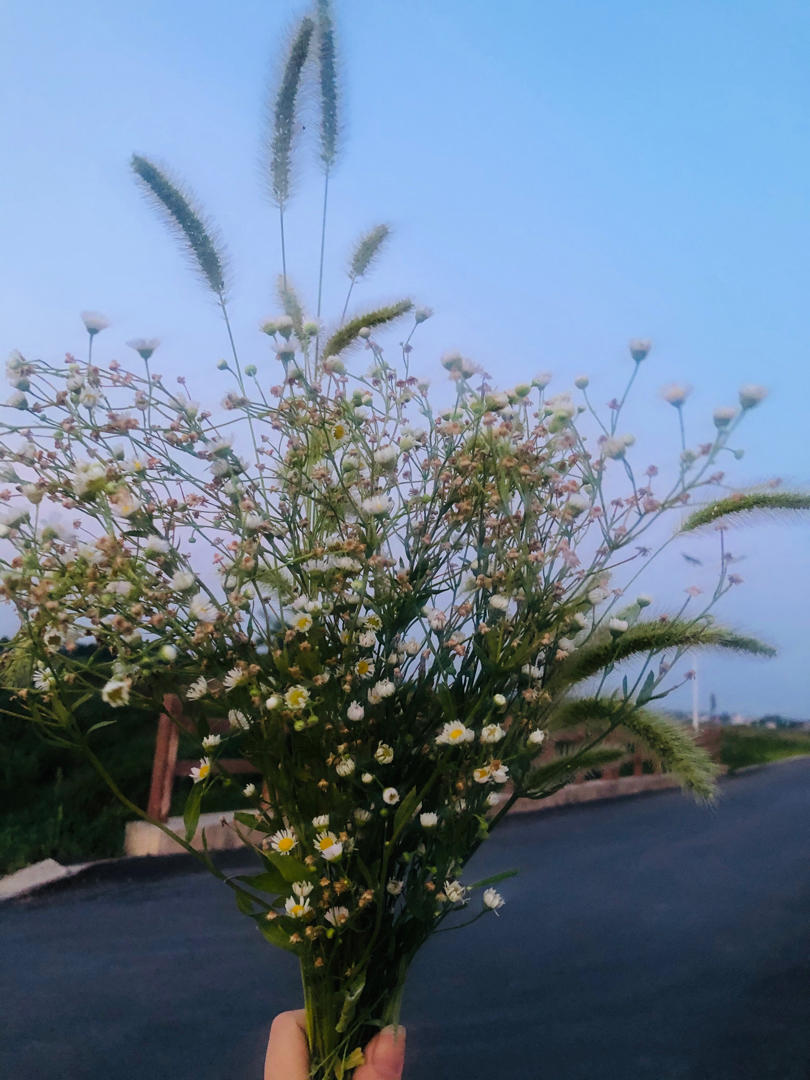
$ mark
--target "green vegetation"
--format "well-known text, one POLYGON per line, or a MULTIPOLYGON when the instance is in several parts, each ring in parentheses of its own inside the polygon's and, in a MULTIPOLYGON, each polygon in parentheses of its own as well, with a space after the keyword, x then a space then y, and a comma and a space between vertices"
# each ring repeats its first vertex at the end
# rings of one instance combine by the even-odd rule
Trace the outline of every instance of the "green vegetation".
POLYGON ((776 730, 750 726, 723 727, 720 760, 731 772, 750 765, 761 764, 797 755, 810 754, 810 732, 804 731, 776 730))
MULTIPOLYGON (((45 742, 30 722, 0 714, 0 875, 8 874, 27 865, 49 857, 66 864, 122 854, 125 822, 132 816, 118 802, 81 754, 45 742)), ((147 805, 156 732, 156 718, 133 709, 108 710, 96 719, 115 719, 115 724, 99 732, 94 747, 122 789, 141 806, 147 805)), ((181 814, 189 781, 176 780, 171 814, 181 814)), ((180 758, 191 758, 199 753, 199 744, 189 738, 187 742, 181 739, 180 758)), ((230 808, 227 792, 219 791, 214 804, 203 807, 207 810, 230 808)), ((234 807, 244 802, 235 786, 231 802, 234 807)))

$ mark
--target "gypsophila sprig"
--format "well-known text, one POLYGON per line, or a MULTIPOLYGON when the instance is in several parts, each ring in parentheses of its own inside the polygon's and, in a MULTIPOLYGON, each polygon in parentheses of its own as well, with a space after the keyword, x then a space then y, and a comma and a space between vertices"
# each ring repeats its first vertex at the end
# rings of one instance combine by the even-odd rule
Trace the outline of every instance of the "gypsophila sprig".
MULTIPOLYGON (((186 195, 146 158, 134 157, 133 167, 219 300, 230 354, 217 364, 224 382, 220 407, 149 370, 157 338, 129 342, 141 363, 135 371, 114 360, 30 360, 16 351, 6 365, 12 391, 1 433, 0 597, 16 611, 20 629, 3 655, 4 682, 15 689, 14 705, 48 736, 85 753, 108 780, 100 755, 116 734, 116 710, 129 705, 170 717, 197 741, 180 844, 190 851, 203 800, 234 784, 226 766, 233 757, 247 762, 257 779, 234 789, 246 805, 233 824, 256 858, 256 874, 227 877, 203 851, 195 854, 234 891, 240 908, 269 942, 296 953, 303 973, 314 1080, 344 1080, 377 1026, 397 1020, 405 973, 418 948, 447 920, 498 914, 505 904, 495 878, 471 887, 462 879, 467 861, 520 796, 544 798, 587 769, 623 759, 632 742, 701 798, 711 797, 713 770, 704 752, 650 707, 688 677, 679 667, 686 651, 710 647, 767 656, 768 646, 717 625, 709 608, 737 583, 722 552, 711 605, 698 606, 695 585, 674 617, 653 617, 635 583, 663 544, 655 529, 667 518, 687 531, 750 511, 808 509, 805 494, 730 491, 719 463, 735 452, 740 423, 766 396, 759 386, 742 387, 739 408, 715 411, 695 448, 686 442, 687 387, 673 383, 663 395, 676 410, 674 467, 638 466, 623 412, 630 385, 649 376, 651 342, 632 340, 624 387, 602 416, 592 408, 584 375, 548 394, 548 373, 499 390, 474 360, 450 350, 441 359, 449 390, 441 409, 409 369, 412 334, 432 313, 407 301, 374 307, 332 330, 321 348, 319 310, 281 274, 278 312, 262 320, 243 370, 227 318, 223 262, 216 241, 186 195), (396 365, 375 336, 408 315, 411 323, 396 365), (103 722, 85 726, 75 705, 94 699, 103 722)), ((270 184, 280 210, 289 200, 296 106, 317 24, 322 101, 321 159, 329 176, 337 130, 333 27, 323 1, 316 19, 300 23, 273 107, 270 184)), ((364 282, 388 228, 368 232, 354 252, 349 280, 364 282)), ((103 316, 83 313, 90 344, 108 325, 103 316)))

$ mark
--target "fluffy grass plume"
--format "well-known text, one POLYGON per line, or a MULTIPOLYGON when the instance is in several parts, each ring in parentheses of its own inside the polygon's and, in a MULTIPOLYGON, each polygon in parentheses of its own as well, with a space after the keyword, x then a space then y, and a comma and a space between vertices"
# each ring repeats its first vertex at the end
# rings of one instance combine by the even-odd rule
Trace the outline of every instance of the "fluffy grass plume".
POLYGON ((213 231, 193 204, 191 198, 155 164, 143 156, 133 155, 131 165, 147 197, 156 207, 191 259, 192 264, 212 290, 221 300, 226 290, 224 256, 213 231))
POLYGON ((332 335, 325 345, 323 355, 325 359, 331 356, 336 356, 356 340, 361 330, 366 327, 372 328, 387 324, 407 313, 413 308, 413 302, 407 299, 361 315, 351 320, 332 335))
POLYGON ((339 131, 338 120, 338 99, 334 27, 328 0, 318 0, 318 52, 321 107, 321 160, 328 171, 334 163, 336 156, 339 131))
POLYGON ((794 492, 743 493, 739 492, 714 502, 692 513, 680 528, 680 532, 690 532, 713 523, 719 519, 739 514, 761 511, 766 512, 789 511, 797 512, 810 509, 810 495, 794 492))
POLYGON ((291 44, 280 85, 271 111, 272 131, 270 142, 270 189, 274 201, 280 208, 285 205, 290 195, 292 164, 292 148, 294 137, 296 105, 303 69, 307 59, 315 24, 311 18, 305 17, 301 22, 291 44))
POLYGON ((659 653, 667 649, 718 648, 754 655, 770 657, 776 655, 773 648, 755 639, 718 626, 689 622, 678 619, 668 619, 664 621, 638 623, 616 638, 608 631, 595 634, 592 639, 561 662, 546 688, 551 694, 563 692, 569 687, 598 673, 608 665, 617 663, 642 653, 659 653))
POLYGON ((380 252, 390 233, 390 228, 385 223, 375 226, 361 237, 354 250, 350 265, 350 275, 353 280, 364 275, 380 252))

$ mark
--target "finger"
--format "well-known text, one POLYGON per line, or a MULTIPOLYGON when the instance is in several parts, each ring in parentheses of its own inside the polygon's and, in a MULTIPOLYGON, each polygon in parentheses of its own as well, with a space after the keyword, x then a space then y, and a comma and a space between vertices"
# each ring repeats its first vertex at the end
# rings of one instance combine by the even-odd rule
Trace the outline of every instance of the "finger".
POLYGON ((355 1071, 354 1080, 400 1080, 404 1066, 405 1046, 405 1027, 386 1027, 371 1039, 365 1053, 365 1063, 355 1071))
POLYGON ((306 1014, 304 1009, 280 1013, 272 1022, 265 1063, 264 1080, 309 1080, 309 1060, 306 1036, 306 1014))

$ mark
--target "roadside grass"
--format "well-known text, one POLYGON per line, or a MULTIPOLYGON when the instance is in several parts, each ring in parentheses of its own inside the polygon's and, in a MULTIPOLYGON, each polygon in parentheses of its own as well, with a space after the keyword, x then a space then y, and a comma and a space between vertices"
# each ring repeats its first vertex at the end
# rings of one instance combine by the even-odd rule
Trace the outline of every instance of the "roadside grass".
POLYGON ((810 754, 810 732, 773 729, 749 726, 722 727, 720 761, 732 772, 750 765, 763 764, 797 755, 810 754))
MULTIPOLYGON (((124 824, 133 816, 117 801, 83 756, 45 742, 29 723, 0 714, 0 877, 42 859, 51 858, 66 864, 123 854, 124 824)), ((107 710, 96 719, 115 719, 117 724, 99 731, 93 747, 123 791, 143 808, 148 798, 157 723, 156 717, 134 710, 107 710)), ((229 790, 217 789, 215 804, 205 804, 203 810, 223 810, 244 806, 239 784, 229 790)), ((178 778, 175 783, 171 814, 181 814, 190 780, 178 778)), ((192 758, 200 752, 198 745, 181 737, 180 758, 192 758)))

